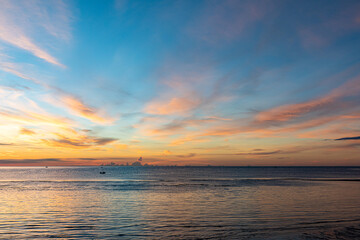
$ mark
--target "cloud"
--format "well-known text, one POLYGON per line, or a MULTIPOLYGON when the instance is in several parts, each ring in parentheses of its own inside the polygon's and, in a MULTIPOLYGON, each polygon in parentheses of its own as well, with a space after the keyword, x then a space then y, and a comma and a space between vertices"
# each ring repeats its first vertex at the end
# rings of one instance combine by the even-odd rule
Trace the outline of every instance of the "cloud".
MULTIPOLYGON (((70 14, 65 3, 61 1, 45 1, 47 2, 32 0, 16 1, 11 1, 3 0, 1 3, 2 7, 0 9, 0 40, 31 53, 35 56, 53 64, 64 67, 59 61, 36 43, 33 36, 42 30, 46 34, 62 40, 70 38, 70 29, 69 25, 70 21, 70 14)), ((38 39, 44 42, 47 36, 43 34, 42 36, 37 36, 38 39)))
POLYGON ((186 98, 174 97, 169 100, 159 101, 155 101, 148 104, 145 109, 145 112, 151 114, 164 115, 179 114, 183 114, 196 107, 200 102, 198 99, 194 98, 186 98))
POLYGON ((104 116, 99 110, 93 107, 91 107, 85 104, 81 99, 63 92, 59 93, 60 92, 56 93, 58 94, 57 98, 51 97, 47 97, 45 100, 50 103, 60 107, 64 107, 67 110, 72 114, 76 116, 82 117, 91 121, 92 122, 100 124, 108 124, 112 123, 115 119, 108 117, 104 116))
MULTIPOLYGON (((290 134, 299 134, 299 131, 305 131, 311 129, 319 130, 319 128, 328 126, 335 123, 338 129, 335 133, 346 127, 350 128, 352 123, 356 123, 359 118, 355 111, 358 107, 356 99, 350 96, 357 96, 359 87, 353 85, 358 81, 349 81, 349 82, 334 90, 329 94, 324 97, 303 103, 297 104, 293 104, 277 107, 263 112, 257 113, 254 117, 241 118, 230 120, 224 124, 219 121, 208 125, 201 124, 195 132, 190 127, 186 136, 180 136, 171 142, 171 145, 177 145, 189 142, 195 142, 210 141, 209 137, 218 137, 231 136, 241 134, 247 134, 243 137, 272 137, 290 134)), ((155 128, 153 132, 155 134, 165 133, 170 134, 175 134, 184 133, 183 129, 187 126, 191 126, 191 121, 177 122, 166 124, 160 129, 155 128)), ((305 132, 299 136, 307 137, 305 132)), ((321 138, 321 134, 316 137, 321 138)))
POLYGON ((113 138, 95 138, 94 141, 96 145, 105 145, 109 143, 111 143, 117 141, 117 139, 113 138))
POLYGON ((288 121, 307 113, 320 109, 325 106, 327 106, 334 101, 335 97, 333 96, 328 96, 303 103, 286 105, 278 107, 259 113, 256 117, 256 122, 283 122, 288 121))
POLYGON ((113 119, 101 117, 98 113, 99 111, 96 109, 88 106, 84 104, 81 100, 76 98, 73 96, 64 96, 60 99, 68 108, 73 114, 83 117, 92 121, 96 123, 107 124, 105 123, 110 123, 114 120, 113 119))
POLYGON ((268 155, 279 154, 283 152, 279 150, 274 150, 276 151, 262 152, 256 152, 258 151, 254 152, 241 153, 237 153, 234 155, 261 155, 259 156, 268 155))
POLYGON ((165 67, 166 74, 165 72, 166 77, 160 80, 159 94, 153 99, 145 105, 144 112, 148 114, 161 115, 186 115, 190 113, 198 107, 202 102, 202 94, 198 91, 196 91, 196 87, 199 83, 204 81, 204 76, 198 76, 198 74, 191 75, 187 74, 179 75, 181 76, 171 73, 168 77, 169 71, 170 70, 165 67))
MULTIPOLYGON (((73 148, 86 148, 103 146, 117 141, 117 139, 112 138, 92 136, 93 132, 85 130, 77 130, 77 124, 69 119, 54 115, 48 112, 33 100, 26 97, 27 92, 19 91, 13 91, 12 89, 4 88, 0 88, 0 125, 5 126, 1 130, 4 136, 3 141, 16 137, 18 142, 24 141, 32 146, 37 145, 55 146, 73 148), (36 128, 36 133, 36 137, 30 137, 35 134, 35 132, 31 129, 32 127, 36 128), (27 137, 18 136, 19 133, 23 135, 28 135, 29 137, 27 137)), ((85 106, 85 105, 80 102, 81 105, 75 107, 81 108, 81 112, 89 117, 89 118, 99 120, 94 110, 85 106)))
POLYGON ((360 140, 360 136, 355 136, 357 137, 347 137, 335 139, 336 141, 351 140, 360 140))
MULTIPOLYGON (((332 139, 340 135, 355 134, 360 133, 359 128, 358 130, 357 124, 360 118, 359 114, 354 113, 349 115, 341 115, 330 117, 324 118, 325 122, 318 121, 316 125, 312 126, 315 129, 301 128, 306 130, 306 132, 300 133, 298 136, 301 138, 323 138, 332 139)), ((306 127, 302 124, 298 124, 297 128, 300 127, 306 127)), ((315 122, 316 120, 308 121, 310 122, 315 122)))
POLYGON ((172 152, 168 150, 164 150, 162 154, 163 155, 171 155, 172 153, 172 152))
POLYGON ((16 84, 15 84, 11 86, 8 86, 0 85, 0 92, 3 93, 4 91, 8 91, 19 92, 26 90, 29 90, 29 88, 25 86, 16 84))
POLYGON ((258 113, 255 117, 255 124, 262 123, 272 123, 287 122, 294 119, 310 113, 317 112, 328 111, 333 112, 334 107, 342 103, 342 98, 346 96, 346 97, 358 95, 360 94, 360 76, 357 77, 347 82, 338 88, 335 89, 325 96, 301 103, 294 104, 290 104, 277 107, 258 113))
POLYGON ((31 164, 36 163, 53 162, 62 162, 62 160, 58 158, 42 158, 40 159, 0 159, 0 164, 31 164))
POLYGON ((194 135, 184 135, 186 136, 182 136, 170 142, 169 146, 176 146, 181 145, 187 143, 195 144, 196 143, 207 142, 211 140, 207 138, 203 138, 196 136, 198 135, 192 136, 194 135))
POLYGON ((23 127, 20 131, 21 134, 28 135, 34 135, 35 133, 35 132, 29 129, 24 128, 23 127))
POLYGON ((0 70, 7 72, 16 76, 30 81, 36 84, 40 84, 40 82, 34 78, 28 75, 29 74, 24 74, 24 72, 29 71, 22 68, 24 67, 19 63, 15 63, 11 62, 9 57, 5 55, 0 53, 0 70))
MULTIPOLYGON (((195 72, 191 74, 188 72, 182 75, 172 74, 160 82, 161 88, 155 98, 146 104, 143 111, 147 114, 158 115, 156 116, 146 116, 137 124, 133 127, 139 128, 145 135, 163 137, 176 134, 182 134, 192 128, 196 128, 202 125, 210 124, 217 121, 227 121, 228 119, 216 116, 208 110, 220 102, 224 102, 224 96, 218 92, 221 84, 215 76, 211 76, 207 74, 202 75, 195 72), (216 87, 212 82, 217 82, 216 87)), ((165 75, 169 75, 166 71, 165 75)))
POLYGON ((301 145, 297 145, 293 146, 289 145, 282 146, 279 148, 272 150, 267 150, 261 149, 261 151, 256 151, 256 149, 247 152, 223 153, 218 154, 216 153, 208 153, 204 154, 209 156, 213 155, 218 156, 216 155, 225 156, 229 155, 232 156, 247 156, 257 158, 263 156, 263 157, 267 156, 278 155, 290 155, 294 154, 296 156, 297 154, 309 152, 319 153, 322 154, 322 152, 328 153, 329 151, 340 152, 346 150, 358 150, 358 147, 360 147, 360 143, 342 144, 336 144, 333 142, 331 143, 327 141, 320 142, 314 142, 311 144, 301 145))
MULTIPOLYGON (((252 80, 246 80, 239 82, 234 70, 224 75, 220 75, 211 68, 207 67, 205 68, 200 66, 201 74, 198 69, 194 70, 190 69, 179 74, 169 73, 171 67, 165 67, 165 78, 160 83, 161 88, 155 98, 150 101, 144 108, 144 112, 148 114, 154 114, 159 116, 144 117, 142 121, 133 127, 140 129, 143 134, 159 138, 163 138, 177 135, 177 139, 171 141, 171 145, 178 145, 190 141, 202 142, 209 140, 203 139, 199 139, 199 135, 208 129, 214 129, 214 127, 224 127, 233 125, 233 119, 227 117, 217 116, 225 112, 224 116, 228 116, 230 109, 234 107, 230 104, 231 101, 235 102, 235 96, 239 95, 237 90, 241 90, 251 84, 252 80)), ((175 72, 180 71, 175 68, 175 72)))
POLYGON ((15 145, 12 143, 1 143, 0 141, 0 146, 4 146, 15 145))
MULTIPOLYGON (((136 161, 137 157, 97 157, 91 158, 85 157, 81 157, 79 158, 36 158, 14 159, 0 159, 0 165, 25 165, 29 164, 34 165, 54 165, 65 166, 74 165, 72 166, 81 165, 95 165, 97 166, 104 161, 120 161, 123 163, 128 162, 132 162, 136 161)), ((147 161, 157 161, 160 159, 148 157, 150 158, 146 158, 147 161)))
MULTIPOLYGON (((52 105, 59 107, 64 108, 70 112, 71 114, 85 118, 95 123, 102 124, 111 124, 114 120, 113 118, 105 116, 100 110, 93 107, 91 107, 84 103, 81 99, 62 90, 58 88, 39 81, 33 78, 26 75, 22 74, 23 69, 21 69, 19 65, 7 62, 3 62, 0 54, 0 69, 11 73, 24 79, 29 80, 53 94, 53 96, 48 95, 40 100, 45 101, 52 105)), ((4 89, 7 90, 14 90, 12 89, 4 89)))
POLYGON ((101 146, 117 141, 117 139, 113 138, 100 138, 83 135, 78 135, 77 138, 72 138, 66 137, 60 134, 57 134, 57 139, 42 139, 42 141, 46 144, 50 146, 56 147, 75 148, 87 148, 97 146, 101 146))
POLYGON ((186 132, 186 131, 190 131, 193 130, 188 128, 199 127, 203 127, 209 124, 217 123, 218 122, 231 121, 231 119, 229 119, 213 116, 208 117, 199 118, 193 117, 189 117, 180 119, 176 119, 169 122, 161 125, 160 127, 156 127, 152 126, 152 130, 150 133, 154 135, 173 135, 186 132))
POLYGON ((4 110, 0 108, 0 123, 1 121, 2 120, 6 120, 9 124, 9 121, 18 123, 23 124, 36 126, 45 125, 66 126, 70 124, 72 122, 68 120, 68 119, 55 116, 52 115, 47 113, 39 113, 31 111, 23 111, 15 109, 8 110, 4 110))
POLYGON ((181 158, 191 158, 197 155, 194 153, 188 153, 190 154, 182 155, 176 155, 176 157, 181 158))

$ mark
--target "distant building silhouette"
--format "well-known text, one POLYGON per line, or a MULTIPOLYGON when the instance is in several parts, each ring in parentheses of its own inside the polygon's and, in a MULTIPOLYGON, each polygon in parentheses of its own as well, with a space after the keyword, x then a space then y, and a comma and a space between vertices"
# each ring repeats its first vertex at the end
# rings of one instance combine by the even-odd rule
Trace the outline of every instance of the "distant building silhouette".
POLYGON ((141 162, 137 161, 135 162, 134 162, 130 165, 133 166, 142 166, 141 162))

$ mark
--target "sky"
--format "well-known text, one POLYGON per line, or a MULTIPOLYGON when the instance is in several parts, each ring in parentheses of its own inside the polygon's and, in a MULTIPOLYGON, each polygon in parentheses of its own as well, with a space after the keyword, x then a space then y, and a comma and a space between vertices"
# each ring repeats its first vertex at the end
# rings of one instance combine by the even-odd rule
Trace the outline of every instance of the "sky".
POLYGON ((141 155, 143 163, 161 165, 283 166, 319 166, 360 165, 360 2, 348 0, 290 1, 272 0, 140 1, 104 1, 76 0, 72 1, 0 0, 0 166, 41 166, 96 165, 114 162, 120 164, 135 162, 141 155))

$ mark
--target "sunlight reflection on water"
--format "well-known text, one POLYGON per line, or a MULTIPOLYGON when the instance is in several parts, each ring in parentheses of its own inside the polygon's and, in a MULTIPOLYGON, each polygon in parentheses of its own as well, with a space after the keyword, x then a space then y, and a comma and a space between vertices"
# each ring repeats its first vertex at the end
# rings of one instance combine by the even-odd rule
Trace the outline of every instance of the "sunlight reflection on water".
POLYGON ((321 236, 325 239, 336 239, 336 234, 343 234, 343 239, 351 239, 352 234, 357 234, 360 222, 360 181, 307 181, 313 178, 327 178, 336 177, 350 179, 359 179, 359 171, 346 169, 315 170, 293 169, 273 169, 219 168, 107 168, 105 176, 99 175, 99 167, 88 168, 1 168, 0 187, 0 239, 50 238, 123 239, 193 239, 197 238, 230 239, 279 239, 291 236, 291 239, 316 239, 321 236))

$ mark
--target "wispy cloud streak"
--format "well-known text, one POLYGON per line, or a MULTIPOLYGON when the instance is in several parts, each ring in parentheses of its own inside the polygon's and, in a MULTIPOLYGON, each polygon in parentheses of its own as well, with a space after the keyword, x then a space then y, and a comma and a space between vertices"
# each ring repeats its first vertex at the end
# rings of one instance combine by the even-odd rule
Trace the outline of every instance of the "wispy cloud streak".
POLYGON ((285 105, 261 112, 255 116, 255 121, 258 123, 270 122, 274 123, 279 122, 286 122, 299 117, 306 114, 314 112, 333 108, 335 101, 341 101, 341 98, 347 96, 352 96, 360 94, 360 78, 359 76, 349 81, 343 85, 324 96, 319 98, 301 103, 285 105))
POLYGON ((45 100, 50 103, 54 105, 65 109, 75 116, 78 116, 89 120, 92 122, 100 124, 110 124, 116 120, 114 118, 108 117, 98 109, 95 108, 87 105, 79 98, 73 95, 71 95, 62 91, 56 91, 56 97, 48 96, 45 100))
POLYGON ((337 141, 352 140, 360 140, 360 136, 355 136, 357 137, 347 137, 335 139, 337 141))
MULTIPOLYGON (((61 67, 65 67, 62 63, 36 43, 33 36, 36 31, 39 27, 45 30, 46 33, 61 39, 68 39, 70 35, 69 32, 69 22, 70 14, 64 2, 60 1, 43 2, 34 0, 26 1, 13 1, 1 0, 0 17, 0 38, 2 41, 21 49, 25 50, 31 53, 35 56, 48 62, 57 65, 61 67)), ((44 40, 44 36, 42 36, 42 41, 44 40)))

